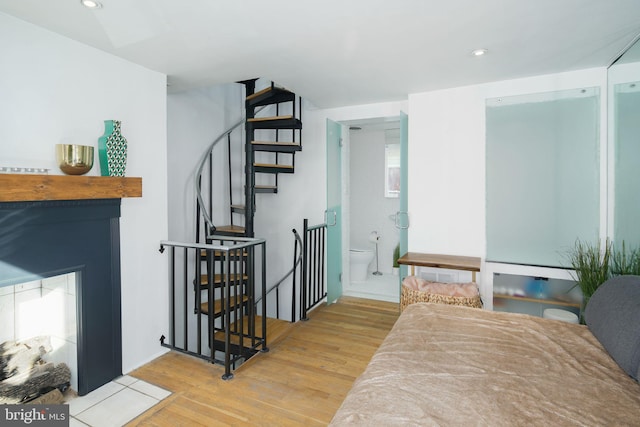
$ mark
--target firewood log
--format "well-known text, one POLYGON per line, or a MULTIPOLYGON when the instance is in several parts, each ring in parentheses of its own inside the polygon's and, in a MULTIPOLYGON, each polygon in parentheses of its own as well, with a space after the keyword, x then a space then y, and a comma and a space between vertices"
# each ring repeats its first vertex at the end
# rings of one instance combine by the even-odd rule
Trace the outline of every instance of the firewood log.
POLYGON ((50 337, 37 337, 21 342, 9 341, 5 342, 0 345, 0 381, 4 380, 13 376, 31 371, 34 365, 38 363, 43 355, 51 351, 50 337))
POLYGON ((0 404, 14 404, 28 401, 44 392, 48 392, 51 388, 62 388, 67 389, 71 376, 69 367, 64 362, 54 366, 53 362, 34 367, 29 373, 23 373, 0 382, 0 404))

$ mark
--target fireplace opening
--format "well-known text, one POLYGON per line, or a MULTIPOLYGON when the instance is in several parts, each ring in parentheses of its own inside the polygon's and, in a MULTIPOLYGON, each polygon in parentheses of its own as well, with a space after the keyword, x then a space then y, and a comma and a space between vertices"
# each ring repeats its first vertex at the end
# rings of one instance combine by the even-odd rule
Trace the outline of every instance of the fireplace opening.
MULTIPOLYGON (((12 323, 12 329, 0 329, 0 343, 6 335, 12 341, 19 335, 13 328, 25 329, 27 336, 33 337, 42 332, 42 324, 52 325, 54 332, 43 332, 50 337, 51 347, 56 349, 44 357, 53 357, 55 362, 67 364, 78 372, 72 375, 77 394, 82 396, 122 375, 121 289, 120 278, 120 233, 119 229, 120 199, 92 199, 86 200, 0 203, 0 287, 4 303, 11 304, 12 320, 0 319, 0 324, 12 323), (65 306, 65 310, 45 311, 53 300, 65 306), (42 321, 34 326, 25 326, 28 317, 40 317, 42 321), (42 299, 29 299, 39 295, 42 299)), ((0 317, 9 312, 3 304, 0 317)))
POLYGON ((77 344, 77 304, 76 293, 77 273, 73 272, 17 285, 0 287, 0 403, 38 402, 46 396, 46 403, 55 403, 69 387, 78 391, 77 344))

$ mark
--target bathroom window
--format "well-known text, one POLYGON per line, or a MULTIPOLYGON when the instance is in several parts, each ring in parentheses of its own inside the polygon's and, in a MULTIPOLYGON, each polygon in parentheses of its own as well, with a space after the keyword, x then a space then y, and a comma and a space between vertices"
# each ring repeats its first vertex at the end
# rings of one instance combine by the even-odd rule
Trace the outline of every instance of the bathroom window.
POLYGON ((385 197, 390 198, 398 198, 400 191, 400 144, 396 143, 391 144, 385 144, 385 197))

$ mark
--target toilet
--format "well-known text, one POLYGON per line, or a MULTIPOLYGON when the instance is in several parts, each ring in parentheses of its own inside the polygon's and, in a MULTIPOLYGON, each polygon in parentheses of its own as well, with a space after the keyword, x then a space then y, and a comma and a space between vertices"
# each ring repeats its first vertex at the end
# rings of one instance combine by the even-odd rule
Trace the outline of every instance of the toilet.
POLYGON ((366 280, 367 276, 368 266, 372 261, 374 257, 374 253, 372 250, 354 249, 349 249, 350 269, 350 280, 356 282, 361 282, 366 280))

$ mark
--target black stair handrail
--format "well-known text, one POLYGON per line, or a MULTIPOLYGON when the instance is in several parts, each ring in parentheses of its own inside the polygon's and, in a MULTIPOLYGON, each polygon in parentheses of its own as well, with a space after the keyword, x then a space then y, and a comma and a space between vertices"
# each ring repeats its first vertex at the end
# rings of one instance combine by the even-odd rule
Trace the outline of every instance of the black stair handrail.
POLYGON ((208 226, 210 231, 214 226, 211 216, 211 214, 207 209, 202 195, 201 180, 202 172, 211 152, 218 143, 232 133, 237 128, 245 123, 245 118, 243 118, 222 134, 212 142, 202 156, 198 164, 194 178, 196 195, 198 206, 199 206, 203 217, 208 226))
POLYGON ((294 264, 292 268, 277 282, 275 284, 268 288, 265 294, 257 297, 255 303, 256 307, 259 302, 273 291, 278 290, 281 284, 287 279, 294 274, 294 279, 292 297, 293 299, 291 321, 295 323, 295 274, 297 267, 301 264, 303 256, 303 250, 302 252, 303 243, 301 238, 296 229, 292 229, 295 238, 294 257, 294 264), (298 254, 298 248, 300 249, 298 254))
MULTIPOLYGON (((198 206, 205 221, 209 227, 208 230, 214 229, 213 219, 212 221, 211 214, 207 208, 202 194, 201 179, 202 173, 209 157, 216 145, 221 141, 226 138, 235 130, 244 124, 247 117, 243 116, 240 120, 224 132, 213 141, 204 152, 199 162, 198 162, 194 176, 195 190, 198 206)), ((261 107, 255 112, 259 112, 266 107, 261 107)))

